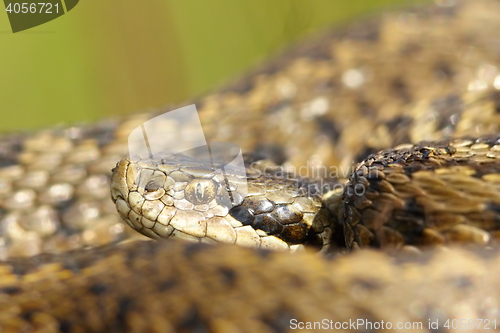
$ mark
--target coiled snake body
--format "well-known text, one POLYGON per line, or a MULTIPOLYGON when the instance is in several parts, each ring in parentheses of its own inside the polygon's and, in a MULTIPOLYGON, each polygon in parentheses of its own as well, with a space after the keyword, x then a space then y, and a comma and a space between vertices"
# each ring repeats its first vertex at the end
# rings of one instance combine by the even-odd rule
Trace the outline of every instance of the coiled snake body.
MULTIPOLYGON (((387 14, 301 44, 242 80, 196 101, 206 136, 211 141, 233 142, 247 152, 254 152, 249 162, 266 169, 274 190, 262 190, 263 178, 249 176, 249 197, 237 199, 235 208, 217 205, 212 194, 220 186, 216 178, 199 177, 201 168, 183 165, 171 167, 127 160, 127 137, 131 130, 159 113, 136 115, 95 124, 4 136, 0 143, 0 210, 1 254, 6 261, 0 263, 0 332, 53 332, 288 331, 298 328, 311 329, 440 331, 473 331, 496 328, 500 304, 498 270, 500 258, 496 245, 500 228, 500 140, 500 52, 500 2, 486 1, 439 1, 427 8, 387 14), (274 184, 277 173, 302 175, 304 169, 309 179, 299 181, 299 191, 315 189, 314 195, 285 194, 282 180, 274 184), (162 242, 131 240, 140 237, 123 224, 119 215, 147 236, 191 238, 196 244, 174 239, 162 242), (308 249, 291 254, 266 248, 299 250, 302 243, 323 249, 323 255, 308 249), (379 250, 358 250, 344 256, 345 249, 371 246, 379 250), (110 170, 115 167, 111 192, 117 208, 109 198, 110 170), (218 241, 240 244, 251 248, 219 244, 203 244, 218 241), (272 162, 254 156, 267 156, 272 162)), ((166 130, 175 131, 173 124, 165 124, 166 130)))

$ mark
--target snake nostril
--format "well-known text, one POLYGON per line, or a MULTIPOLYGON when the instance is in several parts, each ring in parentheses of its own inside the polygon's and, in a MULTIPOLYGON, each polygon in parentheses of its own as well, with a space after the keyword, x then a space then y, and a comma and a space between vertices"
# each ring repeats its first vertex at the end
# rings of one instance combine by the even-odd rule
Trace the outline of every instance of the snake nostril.
POLYGON ((144 188, 145 192, 144 193, 144 198, 147 200, 156 200, 161 198, 165 193, 165 189, 157 182, 153 180, 152 180, 148 182, 144 188))
POLYGON ((145 190, 149 192, 153 192, 158 190, 160 186, 159 184, 154 181, 149 181, 145 187, 145 190))

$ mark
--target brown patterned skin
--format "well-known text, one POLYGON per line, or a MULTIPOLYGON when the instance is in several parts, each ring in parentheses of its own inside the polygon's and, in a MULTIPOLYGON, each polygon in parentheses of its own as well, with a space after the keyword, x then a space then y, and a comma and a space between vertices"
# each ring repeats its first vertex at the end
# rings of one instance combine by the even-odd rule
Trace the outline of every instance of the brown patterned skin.
MULTIPOLYGON (((214 246, 172 240, 171 242, 138 242, 57 256, 40 256, 30 262, 16 261, 10 265, 1 264, 2 282, 0 305, 0 326, 4 332, 34 331, 39 332, 266 332, 285 332, 301 322, 318 322, 333 326, 360 319, 375 323, 384 321, 396 327, 399 322, 412 324, 411 332, 429 331, 429 321, 439 321, 442 330, 447 319, 474 319, 474 327, 478 328, 478 319, 490 320, 490 329, 497 318, 500 257, 497 252, 473 253, 457 249, 409 258, 403 262, 395 262, 385 254, 373 251, 363 251, 331 261, 309 252, 292 254, 247 249, 228 245, 214 246)), ((350 323, 346 330, 357 331, 350 323)), ((358 331, 366 327, 360 324, 358 331)))
MULTIPOLYGON (((142 114, 95 124, 4 136, 0 142, 0 252, 3 258, 35 255, 46 252, 63 252, 7 261, 0 264, 0 327, 2 332, 153 332, 184 331, 205 332, 266 331, 284 332, 323 320, 350 324, 344 330, 356 331, 348 320, 363 319, 379 323, 422 322, 422 326, 412 326, 413 331, 445 331, 446 319, 464 319, 468 327, 449 331, 479 330, 496 319, 500 302, 498 275, 499 251, 489 248, 495 237, 496 215, 478 215, 467 195, 480 195, 478 188, 452 203, 453 211, 440 207, 439 202, 422 200, 423 206, 450 214, 439 222, 454 223, 483 216, 481 230, 460 227, 456 235, 471 235, 487 248, 480 250, 438 248, 418 256, 412 247, 394 260, 383 252, 363 251, 331 260, 306 251, 294 254, 269 252, 221 245, 215 246, 177 242, 130 242, 87 250, 65 251, 117 242, 132 237, 122 223, 109 197, 110 169, 127 154, 126 139, 131 130, 154 115, 142 114), (440 321, 437 327, 428 324, 440 321)), ((499 133, 498 96, 500 59, 498 42, 500 3, 496 1, 438 2, 427 8, 387 14, 303 44, 226 89, 219 90, 196 101, 208 139, 236 143, 244 150, 267 155, 289 169, 306 165, 311 173, 322 166, 335 167, 341 184, 350 175, 355 163, 380 150, 406 143, 499 133)), ((365 227, 348 234, 348 242, 379 246, 386 240, 399 247, 406 231, 393 229, 394 213, 384 220, 368 206, 381 205, 394 212, 409 201, 392 200, 396 186, 410 177, 404 167, 398 176, 379 175, 375 180, 387 200, 353 203, 338 209, 338 199, 326 202, 347 219, 364 220, 365 227)), ((470 182, 483 189, 495 183, 496 172, 486 172, 468 166, 459 170, 470 182)), ((377 154, 362 162, 369 166, 380 162, 377 154)), ((495 209, 494 200, 480 208, 495 209)), ((449 237, 425 234, 433 240, 449 237)), ((416 177, 422 182, 425 172, 416 177)), ((433 177, 429 182, 442 183, 433 177)))
POLYGON ((376 247, 395 250, 411 247, 436 246, 457 242, 483 247, 497 244, 500 231, 500 213, 499 209, 500 197, 497 193, 500 183, 500 164, 498 164, 500 136, 490 135, 478 139, 468 138, 457 139, 440 142, 421 143, 415 146, 408 145, 382 151, 373 155, 358 165, 350 178, 344 195, 341 215, 346 227, 347 244, 351 247, 376 247), (364 183, 370 185, 361 193, 356 193, 356 188, 363 188, 364 183))

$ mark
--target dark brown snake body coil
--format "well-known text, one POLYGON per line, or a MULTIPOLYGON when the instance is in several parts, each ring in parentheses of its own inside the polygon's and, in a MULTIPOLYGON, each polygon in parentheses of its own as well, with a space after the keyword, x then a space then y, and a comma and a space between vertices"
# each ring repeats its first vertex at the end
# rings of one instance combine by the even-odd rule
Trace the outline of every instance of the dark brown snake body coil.
MULTIPOLYGON (((282 209, 282 213, 269 213, 258 221, 264 230, 287 214, 305 221, 312 218, 307 207, 317 206, 329 211, 325 225, 318 227, 333 245, 326 256, 307 250, 292 254, 265 250, 305 238, 297 222, 279 235, 279 241, 267 239, 262 230, 255 232, 252 249, 212 243, 215 237, 195 243, 172 240, 161 242, 147 241, 122 223, 109 196, 111 169, 127 155, 127 137, 131 130, 161 112, 135 115, 90 125, 44 130, 32 133, 4 135, 0 140, 0 257, 0 332, 276 332, 331 329, 371 332, 378 329, 421 332, 498 330, 500 323, 500 253, 497 247, 500 225, 500 2, 492 0, 455 2, 437 0, 427 7, 385 14, 325 35, 293 48, 244 79, 195 101, 209 141, 233 142, 245 151, 268 157, 289 172, 305 169, 310 178, 334 179, 341 189, 324 196, 322 202, 298 200, 275 193, 271 202, 282 209), (331 254, 346 247, 356 249, 353 254, 331 254), (305 209, 296 213, 282 203, 286 202, 305 209), (316 174, 326 167, 329 175, 316 174), (331 227, 333 235, 323 231, 331 227)), ((231 221, 248 218, 233 210, 231 221)), ((211 216, 222 226, 221 211, 211 216)), ((117 208, 122 216, 134 210, 117 208)), ((123 200, 112 190, 113 200, 123 200)))

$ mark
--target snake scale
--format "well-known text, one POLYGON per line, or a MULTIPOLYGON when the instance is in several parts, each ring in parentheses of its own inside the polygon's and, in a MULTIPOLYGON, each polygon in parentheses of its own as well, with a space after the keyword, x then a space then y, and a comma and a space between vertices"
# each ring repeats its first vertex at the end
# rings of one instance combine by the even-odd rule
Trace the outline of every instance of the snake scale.
MULTIPOLYGON (((204 202, 215 183, 208 179, 194 180, 195 168, 163 168, 164 176, 156 176, 157 182, 124 182, 122 177, 135 170, 127 159, 127 137, 130 131, 165 110, 106 120, 95 124, 55 128, 29 133, 5 134, 0 142, 0 332, 283 332, 295 330, 337 329, 368 332, 380 329, 422 332, 496 330, 500 304, 500 254, 496 244, 500 234, 500 92, 500 2, 491 0, 469 1, 437 0, 430 6, 386 13, 327 33, 299 44, 237 82, 195 100, 208 141, 233 142, 254 156, 265 156, 260 165, 291 173, 302 170, 335 186, 331 191, 321 191, 308 199, 257 190, 254 184, 246 208, 219 209, 204 202), (129 188, 152 199, 164 198, 173 178, 185 184, 171 183, 176 208, 189 210, 196 206, 219 229, 235 226, 235 236, 216 236, 206 224, 200 236, 200 219, 165 217, 145 208, 145 200, 133 195, 140 208, 124 205, 129 188), (125 219, 134 216, 143 234, 197 239, 197 243, 180 240, 148 241, 122 222, 117 210, 125 219), (316 238, 307 229, 315 218, 323 222, 312 227, 323 251, 318 255, 316 238), (110 198, 111 169, 116 167, 112 192, 117 208, 110 198), (243 246, 212 244, 218 237, 243 246), (155 225, 166 220, 171 229, 157 229, 155 225), (290 248, 297 253, 272 251, 268 248, 290 248), (328 178, 315 173, 328 167, 328 178), (301 241, 314 245, 301 251, 301 241), (191 223, 189 230, 180 224, 184 221, 191 223)), ((163 199, 161 209, 168 210, 168 199, 163 199)))

